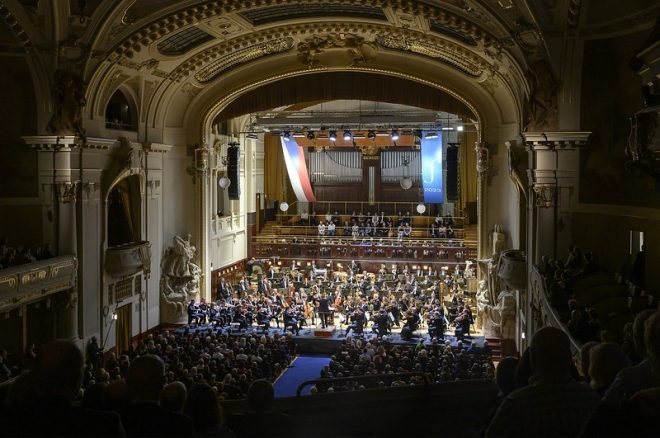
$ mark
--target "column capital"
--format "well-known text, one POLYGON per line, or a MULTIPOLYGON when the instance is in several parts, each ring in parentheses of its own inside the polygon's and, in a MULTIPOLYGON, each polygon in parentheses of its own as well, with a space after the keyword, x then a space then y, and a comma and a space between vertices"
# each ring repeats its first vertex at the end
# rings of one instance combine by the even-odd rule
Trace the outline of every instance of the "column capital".
POLYGON ((70 149, 77 146, 78 137, 74 135, 61 136, 51 135, 37 135, 35 136, 22 136, 23 139, 27 145, 39 151, 58 151, 62 149, 70 149))
POLYGON ((549 132, 527 132, 522 134, 527 145, 529 147, 534 150, 574 149, 574 148, 584 146, 587 142, 592 132, 570 131, 557 131, 549 132))

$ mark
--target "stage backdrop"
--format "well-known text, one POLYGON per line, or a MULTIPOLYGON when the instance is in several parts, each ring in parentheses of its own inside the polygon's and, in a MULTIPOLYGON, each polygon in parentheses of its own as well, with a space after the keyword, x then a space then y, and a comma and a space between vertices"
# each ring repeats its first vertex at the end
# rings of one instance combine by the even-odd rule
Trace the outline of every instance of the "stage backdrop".
POLYGON ((305 159, 303 148, 297 144, 296 140, 282 136, 281 139, 283 155, 291 184, 299 202, 315 202, 316 200, 311 185, 305 159))

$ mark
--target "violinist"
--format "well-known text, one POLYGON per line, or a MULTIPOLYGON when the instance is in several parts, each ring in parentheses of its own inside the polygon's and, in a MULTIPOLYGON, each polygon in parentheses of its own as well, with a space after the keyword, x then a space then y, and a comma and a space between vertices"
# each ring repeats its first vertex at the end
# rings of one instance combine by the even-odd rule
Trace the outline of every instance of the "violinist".
POLYGON ((360 309, 355 309, 350 316, 350 324, 346 331, 346 335, 347 337, 352 329, 354 334, 358 335, 362 335, 366 321, 364 313, 360 309))

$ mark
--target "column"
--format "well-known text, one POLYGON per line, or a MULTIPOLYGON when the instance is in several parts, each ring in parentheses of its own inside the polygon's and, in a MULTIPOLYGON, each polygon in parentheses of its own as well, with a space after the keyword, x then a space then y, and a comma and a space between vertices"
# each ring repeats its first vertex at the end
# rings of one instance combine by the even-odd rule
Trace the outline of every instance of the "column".
POLYGON ((531 190, 528 202, 528 263, 530 267, 538 263, 543 255, 553 258, 562 257, 566 253, 572 237, 569 225, 559 231, 558 224, 563 215, 567 217, 566 221, 570 222, 568 215, 572 206, 577 200, 579 168, 579 148, 585 145, 591 132, 532 132, 523 134, 528 151, 529 161, 528 179, 531 190))
POLYGON ((197 174, 199 207, 197 248, 199 259, 199 265, 201 272, 199 288, 200 294, 200 298, 210 301, 212 297, 211 292, 209 249, 210 210, 209 193, 209 186, 210 182, 209 173, 209 151, 205 144, 195 150, 195 166, 197 174))
POLYGON ((487 203, 487 179, 490 168, 489 151, 485 144, 481 142, 475 142, 475 151, 477 155, 477 213, 478 221, 477 225, 478 233, 478 250, 477 259, 484 259, 489 254, 488 249, 488 245, 489 237, 487 227, 486 209, 487 203))

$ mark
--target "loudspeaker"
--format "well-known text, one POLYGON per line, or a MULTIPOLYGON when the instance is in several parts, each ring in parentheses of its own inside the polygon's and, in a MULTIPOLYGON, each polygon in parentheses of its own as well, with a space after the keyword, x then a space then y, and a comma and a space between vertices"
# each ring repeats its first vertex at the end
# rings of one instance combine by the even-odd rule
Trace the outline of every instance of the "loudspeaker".
POLYGON ((239 160, 240 150, 238 146, 230 146, 227 150, 227 174, 231 182, 230 186, 228 188, 228 196, 230 200, 238 200, 240 197, 240 169, 239 160))
POLYGON ((447 147, 447 160, 446 183, 447 200, 452 201, 458 200, 458 147, 452 146, 447 147))

